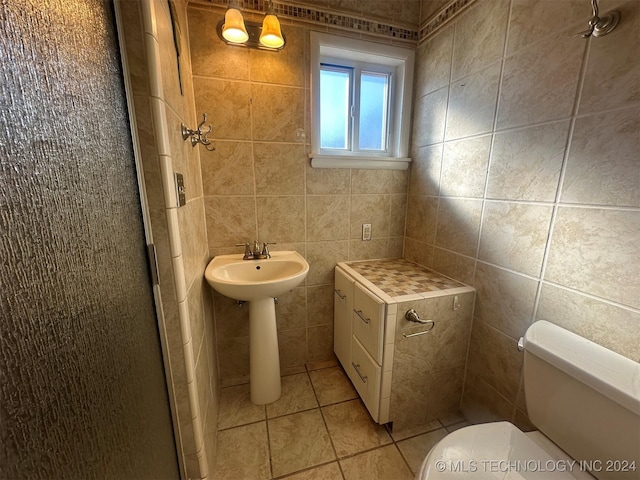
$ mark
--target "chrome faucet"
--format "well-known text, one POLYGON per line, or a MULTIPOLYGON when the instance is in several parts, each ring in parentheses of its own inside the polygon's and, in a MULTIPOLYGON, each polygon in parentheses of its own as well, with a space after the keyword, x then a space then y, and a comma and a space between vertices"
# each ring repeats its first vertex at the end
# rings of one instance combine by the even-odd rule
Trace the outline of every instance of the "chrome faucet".
POLYGON ((268 246, 269 245, 275 244, 275 242, 264 242, 261 249, 259 242, 256 239, 253 243, 253 250, 249 243, 244 243, 236 244, 236 246, 241 246, 245 247, 244 255, 243 256, 243 260, 249 260, 266 259, 271 258, 268 246))

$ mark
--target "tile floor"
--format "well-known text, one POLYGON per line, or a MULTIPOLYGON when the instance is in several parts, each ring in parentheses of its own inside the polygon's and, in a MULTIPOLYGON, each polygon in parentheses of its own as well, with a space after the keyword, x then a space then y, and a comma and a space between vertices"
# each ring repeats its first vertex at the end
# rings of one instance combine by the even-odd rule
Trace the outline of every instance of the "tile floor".
POLYGON ((284 478, 294 480, 412 480, 424 457, 431 447, 449 432, 468 424, 461 415, 454 415, 411 430, 392 432, 373 421, 341 367, 331 366, 282 377, 282 396, 277 402, 264 406, 254 406, 249 400, 249 384, 222 388, 218 423, 217 456, 212 478, 223 480, 263 480, 284 478))

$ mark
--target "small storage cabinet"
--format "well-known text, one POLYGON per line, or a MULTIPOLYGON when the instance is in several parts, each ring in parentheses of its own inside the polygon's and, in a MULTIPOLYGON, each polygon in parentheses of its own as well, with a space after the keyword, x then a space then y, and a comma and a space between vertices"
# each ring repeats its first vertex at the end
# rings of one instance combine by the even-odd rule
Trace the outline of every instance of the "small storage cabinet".
POLYGON ((407 428, 421 424, 458 409, 471 322, 474 289, 403 259, 339 263, 335 269, 334 319, 334 349, 337 356, 374 420, 380 424, 394 422, 393 428, 407 428), (414 309, 419 318, 427 323, 413 322, 405 318, 405 312, 414 309))

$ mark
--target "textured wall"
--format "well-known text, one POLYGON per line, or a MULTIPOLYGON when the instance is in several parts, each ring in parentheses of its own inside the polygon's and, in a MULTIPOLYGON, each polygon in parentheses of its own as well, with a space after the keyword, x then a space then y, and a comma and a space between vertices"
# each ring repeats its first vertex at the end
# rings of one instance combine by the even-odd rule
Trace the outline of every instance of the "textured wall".
POLYGON ((4 2, 0 8, 2 71, 0 103, 0 257, 0 419, 1 429, 0 478, 175 478, 178 474, 174 442, 145 251, 138 191, 111 4, 101 1, 48 1, 33 3, 4 2))
POLYGON ((410 175, 405 257, 476 287, 477 293, 463 404, 465 414, 473 421, 512 419, 524 427, 527 423, 521 381, 523 358, 515 343, 534 319, 548 319, 632 359, 640 360, 640 157, 640 65, 636 53, 640 48, 640 4, 635 1, 601 1, 601 12, 616 6, 622 11, 622 24, 609 36, 587 40, 571 35, 584 29, 590 13, 587 1, 539 2, 528 0, 480 0, 446 28, 419 46, 414 110, 413 159, 410 175))
MULTIPOLYGON (((298 249, 311 264, 306 284, 279 298, 277 311, 282 372, 290 371, 307 363, 333 359, 333 268, 337 262, 369 258, 400 257, 402 252, 406 198, 407 172, 337 169, 311 169, 309 158, 309 29, 286 23, 283 28, 289 44, 278 54, 223 45, 213 28, 222 17, 224 10, 189 7, 188 14, 196 110, 211 115, 216 141, 216 152, 200 152, 210 255, 242 252, 233 244, 255 240, 278 242, 274 250, 298 249), (360 240, 362 223, 372 223, 373 239, 367 243, 360 240), (298 129, 306 134, 307 142, 297 136, 298 129)), ((234 301, 215 294, 215 308, 221 380, 247 381, 249 370, 248 310, 237 310, 234 301)))

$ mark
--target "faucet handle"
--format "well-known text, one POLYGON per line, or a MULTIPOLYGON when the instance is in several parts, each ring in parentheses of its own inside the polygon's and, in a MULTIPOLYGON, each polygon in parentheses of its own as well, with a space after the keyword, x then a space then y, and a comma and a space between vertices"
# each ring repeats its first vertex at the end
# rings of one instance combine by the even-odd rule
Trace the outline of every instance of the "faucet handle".
POLYGON ((245 259, 253 255, 250 249, 250 244, 248 243, 240 243, 234 245, 238 247, 242 246, 245 247, 244 256, 245 259))
POLYGON ((266 258, 270 258, 270 253, 268 247, 268 245, 273 245, 277 243, 275 242, 264 242, 263 244, 262 255, 266 256, 266 258))

